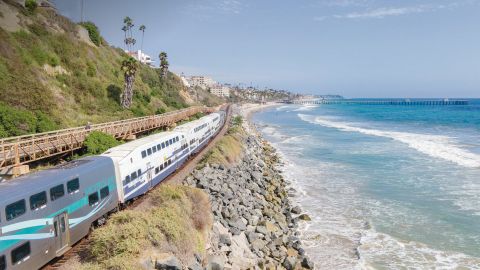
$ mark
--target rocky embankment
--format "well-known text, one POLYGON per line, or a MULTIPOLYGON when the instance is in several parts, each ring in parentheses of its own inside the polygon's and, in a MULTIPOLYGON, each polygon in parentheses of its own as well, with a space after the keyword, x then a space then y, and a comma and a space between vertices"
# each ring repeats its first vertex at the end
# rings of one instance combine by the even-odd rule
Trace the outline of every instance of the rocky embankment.
POLYGON ((241 160, 232 166, 216 165, 207 165, 201 169, 197 170, 190 176, 185 179, 184 184, 202 189, 209 195, 214 216, 214 223, 207 249, 207 269, 314 269, 313 265, 306 255, 298 236, 297 228, 299 222, 308 222, 309 217, 301 213, 301 209, 292 206, 288 198, 284 179, 276 168, 279 161, 274 149, 257 135, 248 135, 243 137, 244 154, 241 160))

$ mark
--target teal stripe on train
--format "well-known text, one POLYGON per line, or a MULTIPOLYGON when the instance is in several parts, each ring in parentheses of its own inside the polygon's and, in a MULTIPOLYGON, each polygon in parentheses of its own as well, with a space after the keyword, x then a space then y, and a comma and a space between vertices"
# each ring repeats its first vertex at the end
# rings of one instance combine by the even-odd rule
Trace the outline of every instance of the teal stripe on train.
MULTIPOLYGON (((0 228, 3 233, 16 231, 14 235, 0 237, 0 252, 7 250, 20 241, 30 239, 30 240, 45 239, 46 233, 34 234, 37 232, 54 223, 52 218, 66 211, 70 215, 82 208, 88 205, 88 195, 96 191, 98 191, 105 186, 105 181, 101 181, 90 186, 85 189, 85 196, 80 199, 45 218, 35 220, 25 221, 13 224, 0 228), (41 226, 39 221, 45 221, 41 226), (29 234, 31 237, 27 237, 29 234), (14 239, 16 235, 17 239, 14 239)), ((71 227, 76 226, 80 222, 92 216, 102 208, 106 203, 102 203, 87 215, 81 218, 72 219, 72 221, 76 221, 71 227)), ((107 179, 107 183, 110 193, 116 192, 116 185, 115 176, 112 176, 107 179)))

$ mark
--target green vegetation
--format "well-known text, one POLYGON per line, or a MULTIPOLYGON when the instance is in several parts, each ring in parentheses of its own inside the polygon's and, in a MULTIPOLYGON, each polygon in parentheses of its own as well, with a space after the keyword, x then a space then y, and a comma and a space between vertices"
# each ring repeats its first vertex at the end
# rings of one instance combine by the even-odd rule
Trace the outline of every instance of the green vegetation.
POLYGON ((141 259, 145 254, 149 250, 149 257, 153 259, 156 253, 174 251, 179 258, 189 258, 195 253, 204 254, 207 232, 213 223, 208 196, 202 191, 195 188, 179 185, 163 185, 151 193, 145 207, 139 206, 139 210, 125 210, 115 214, 110 217, 107 224, 94 231, 90 236, 91 242, 89 252, 93 261, 83 262, 81 269, 141 269, 141 259))
POLYGON ((92 22, 88 21, 88 22, 79 23, 88 31, 90 39, 95 45, 100 46, 102 38, 101 37, 100 32, 97 26, 92 22))
POLYGON ((121 144, 121 142, 117 141, 114 137, 108 134, 98 131, 92 131, 87 137, 84 144, 86 148, 86 154, 89 155, 98 155, 106 151, 111 148, 121 144))
MULTIPOLYGON (((116 49, 109 46, 92 46, 90 42, 84 42, 78 33, 80 26, 74 23, 50 9, 37 8, 33 14, 25 14, 26 10, 5 0, 1 5, 9 5, 13 8, 17 9, 21 24, 21 29, 15 32, 9 32, 0 26, 0 102, 9 109, 9 113, 19 117, 14 125, 1 125, 0 136, 23 135, 39 130, 43 131, 84 125, 88 122, 97 123, 153 114, 188 107, 189 94, 184 90, 180 79, 169 71, 163 78, 160 69, 154 69, 142 64, 137 67, 131 105, 127 110, 121 107, 121 96, 124 86, 124 74, 121 68, 123 60, 128 57, 121 49, 116 49), (38 111, 42 113, 41 119, 47 119, 52 125, 42 125, 37 129, 38 111), (33 117, 22 117, 26 111, 33 117)), ((215 105, 216 99, 209 98, 215 105)))
POLYGON ((219 140, 215 145, 207 154, 200 164, 200 166, 204 166, 206 163, 215 164, 220 164, 227 165, 232 164, 238 161, 241 156, 243 150, 243 146, 242 141, 244 139, 245 133, 242 128, 243 120, 241 116, 236 116, 232 118, 230 127, 226 135, 219 140))
POLYGON ((36 0, 26 0, 25 2, 25 6, 28 11, 33 14, 37 7, 38 7, 38 2, 37 4, 36 0))
POLYGON ((4 137, 17 136, 29 133, 43 132, 58 128, 57 127, 56 123, 50 119, 47 115, 43 113, 38 111, 35 113, 25 110, 21 110, 13 108, 5 104, 0 102, 0 137, 4 137))

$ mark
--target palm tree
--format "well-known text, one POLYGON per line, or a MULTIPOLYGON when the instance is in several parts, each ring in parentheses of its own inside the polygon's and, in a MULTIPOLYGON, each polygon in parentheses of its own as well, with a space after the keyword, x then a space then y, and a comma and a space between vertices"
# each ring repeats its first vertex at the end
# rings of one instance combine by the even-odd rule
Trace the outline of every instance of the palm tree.
MULTIPOLYGON (((127 40, 128 38, 133 39, 132 32, 133 25, 134 27, 133 21, 129 16, 125 17, 123 23, 124 21, 124 26, 126 27, 126 31, 128 31, 128 35, 127 40)), ((132 44, 132 42, 128 42, 130 43, 127 43, 127 47, 130 44, 132 44)), ((130 47, 128 49, 130 52, 132 48, 130 47)))
POLYGON ((167 76, 169 64, 167 58, 168 57, 166 52, 161 52, 159 55, 160 63, 161 77, 164 78, 167 76))
POLYGON ((141 47, 142 52, 143 50, 143 44, 144 38, 144 34, 146 27, 145 25, 141 25, 139 28, 140 31, 142 31, 142 36, 141 47))
MULTIPOLYGON (((124 31, 124 43, 127 47, 127 30, 128 30, 126 25, 125 24, 122 28, 122 31, 124 31)), ((124 48, 126 49, 125 46, 124 48)))
POLYGON ((132 57, 130 57, 122 61, 122 65, 121 68, 124 73, 124 90, 122 94, 121 95, 121 105, 125 108, 130 108, 131 104, 132 104, 133 94, 133 85, 135 81, 135 77, 137 69, 137 61, 132 57))

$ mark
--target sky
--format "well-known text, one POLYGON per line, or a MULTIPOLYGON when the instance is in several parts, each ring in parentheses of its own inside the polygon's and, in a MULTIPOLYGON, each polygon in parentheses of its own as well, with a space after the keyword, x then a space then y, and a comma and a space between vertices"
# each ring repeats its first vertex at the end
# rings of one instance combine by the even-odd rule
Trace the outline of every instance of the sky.
MULTIPOLYGON (((122 47, 124 35, 122 29, 124 16, 131 16, 136 28, 142 24, 146 26, 143 49, 157 61, 160 50, 168 53, 171 70, 179 74, 210 76, 220 82, 265 88, 286 89, 294 92, 318 94, 339 94, 348 97, 480 97, 480 0, 230 0, 84 0, 84 18, 95 23, 100 29, 102 35, 111 45, 122 47)), ((57 8, 62 14, 78 22, 81 17, 81 0, 53 0, 57 8)), ((141 32, 135 31, 138 48, 141 42, 141 32)))

